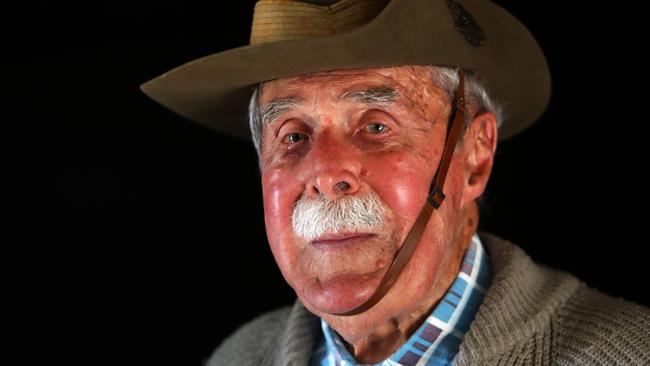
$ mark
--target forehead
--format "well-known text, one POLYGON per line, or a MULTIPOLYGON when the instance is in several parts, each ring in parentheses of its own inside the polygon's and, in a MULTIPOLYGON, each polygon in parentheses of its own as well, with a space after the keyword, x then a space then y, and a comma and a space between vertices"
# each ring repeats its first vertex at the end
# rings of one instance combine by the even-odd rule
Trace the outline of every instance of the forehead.
POLYGON ((395 89, 399 94, 412 103, 444 99, 444 93, 439 89, 435 87, 432 81, 433 74, 429 68, 422 66, 402 66, 400 67, 359 69, 349 70, 339 70, 314 73, 288 78, 278 79, 262 83, 260 95, 260 104, 264 105, 267 102, 281 97, 292 96, 308 97, 311 93, 324 92, 331 97, 335 98, 344 92, 353 89, 384 87, 395 89))

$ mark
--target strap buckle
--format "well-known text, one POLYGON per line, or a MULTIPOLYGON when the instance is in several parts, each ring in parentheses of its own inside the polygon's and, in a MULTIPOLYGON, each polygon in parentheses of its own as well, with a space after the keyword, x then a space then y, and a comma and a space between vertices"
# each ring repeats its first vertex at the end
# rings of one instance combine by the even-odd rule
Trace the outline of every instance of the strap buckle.
POLYGON ((427 202, 431 204, 434 208, 438 209, 442 203, 446 196, 445 195, 436 185, 431 191, 428 197, 427 198, 427 202))

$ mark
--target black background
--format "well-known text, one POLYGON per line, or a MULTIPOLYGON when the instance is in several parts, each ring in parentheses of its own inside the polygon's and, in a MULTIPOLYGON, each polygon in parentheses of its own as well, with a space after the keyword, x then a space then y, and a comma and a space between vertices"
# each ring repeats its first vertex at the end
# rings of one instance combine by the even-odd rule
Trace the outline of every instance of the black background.
MULTIPOLYGON (((189 60, 247 43, 254 1, 158 1, 132 3, 111 1, 77 4, 34 0, 18 7, 4 7, 1 15, 2 121, 0 134, 2 206, 0 333, 3 338, 0 363, 11 365, 45 364, 198 365, 237 325, 265 311, 293 301, 293 294, 275 265, 265 239, 259 179, 254 149, 249 142, 227 137, 180 118, 141 94, 137 85, 189 60)), ((547 54, 553 77, 553 99, 545 115, 537 124, 512 140, 500 143, 488 191, 493 210, 481 218, 481 228, 518 243, 537 261, 572 272, 592 286, 639 303, 650 305, 646 281, 646 148, 644 96, 636 91, 644 70, 636 65, 643 21, 631 20, 636 10, 565 2, 497 1, 527 25, 547 54)))

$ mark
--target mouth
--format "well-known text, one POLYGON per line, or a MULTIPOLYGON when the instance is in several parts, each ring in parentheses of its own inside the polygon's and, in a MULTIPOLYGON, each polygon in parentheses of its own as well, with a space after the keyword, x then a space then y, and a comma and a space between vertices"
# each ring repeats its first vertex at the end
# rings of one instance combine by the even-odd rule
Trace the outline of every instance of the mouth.
POLYGON ((376 235, 372 233, 365 233, 353 232, 351 233, 347 233, 327 234, 322 236, 311 242, 312 245, 317 248, 323 250, 332 250, 343 249, 354 245, 369 239, 376 235))

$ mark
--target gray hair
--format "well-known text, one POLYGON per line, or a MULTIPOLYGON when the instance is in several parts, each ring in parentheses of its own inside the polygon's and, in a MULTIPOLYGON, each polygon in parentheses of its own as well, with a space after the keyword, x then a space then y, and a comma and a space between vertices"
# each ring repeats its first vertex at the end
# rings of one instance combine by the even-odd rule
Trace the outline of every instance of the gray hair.
MULTIPOLYGON (((491 98, 483 84, 476 75, 470 72, 466 72, 465 81, 465 96, 469 111, 475 111, 474 115, 486 111, 492 112, 496 116, 497 124, 497 128, 500 129, 504 118, 503 111, 503 107, 491 98)), ((453 100, 455 91, 459 83, 458 72, 457 68, 430 66, 424 66, 431 72, 433 84, 445 92, 450 103, 453 100)), ((249 105, 249 124, 254 145, 259 158, 260 153, 262 130, 262 112, 259 104, 260 84, 257 84, 254 88, 252 96, 249 105)), ((462 139, 465 130, 473 118, 473 114, 469 113, 465 116, 464 124, 461 134, 459 138, 462 139)))

